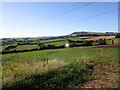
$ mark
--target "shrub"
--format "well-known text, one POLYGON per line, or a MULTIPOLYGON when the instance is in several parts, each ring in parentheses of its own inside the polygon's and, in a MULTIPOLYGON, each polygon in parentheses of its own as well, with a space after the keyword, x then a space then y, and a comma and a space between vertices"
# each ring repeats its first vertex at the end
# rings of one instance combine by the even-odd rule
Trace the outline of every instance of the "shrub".
POLYGON ((47 49, 47 46, 45 45, 43 45, 39 48, 42 50, 47 49))
POLYGON ((43 43, 39 42, 38 42, 37 44, 41 49, 43 45, 43 43))
POLYGON ((81 43, 75 43, 75 46, 78 47, 84 45, 81 43))
POLYGON ((56 46, 56 48, 59 48, 57 49, 61 48, 65 48, 65 46, 63 45, 59 45, 61 46, 56 46))
POLYGON ((84 41, 83 45, 86 46, 92 46, 92 41, 84 41))
POLYGON ((55 45, 49 44, 47 46, 48 49, 54 49, 55 47, 55 45))
POLYGON ((98 40, 97 41, 98 45, 106 45, 106 40, 100 39, 98 40))
POLYGON ((120 38, 120 33, 119 33, 114 37, 116 38, 120 38))
POLYGON ((9 50, 13 48, 16 48, 17 45, 10 45, 6 47, 5 46, 4 50, 9 50))

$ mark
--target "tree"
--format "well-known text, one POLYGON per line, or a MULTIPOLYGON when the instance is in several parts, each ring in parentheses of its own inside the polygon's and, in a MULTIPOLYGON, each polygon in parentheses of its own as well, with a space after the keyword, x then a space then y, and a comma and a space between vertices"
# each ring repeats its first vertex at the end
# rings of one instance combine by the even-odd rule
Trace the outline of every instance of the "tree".
POLYGON ((41 49, 44 44, 40 42, 38 42, 37 44, 41 49))
POLYGON ((83 45, 86 46, 92 46, 92 41, 84 41, 83 45))
POLYGON ((114 37, 116 38, 120 38, 120 33, 119 33, 114 37))
POLYGON ((55 47, 55 45, 49 44, 48 43, 47 48, 54 49, 55 47))
POLYGON ((67 42, 70 43, 73 41, 69 39, 68 40, 67 38, 67 42))
POLYGON ((106 45, 106 40, 100 39, 97 41, 99 45, 106 45))

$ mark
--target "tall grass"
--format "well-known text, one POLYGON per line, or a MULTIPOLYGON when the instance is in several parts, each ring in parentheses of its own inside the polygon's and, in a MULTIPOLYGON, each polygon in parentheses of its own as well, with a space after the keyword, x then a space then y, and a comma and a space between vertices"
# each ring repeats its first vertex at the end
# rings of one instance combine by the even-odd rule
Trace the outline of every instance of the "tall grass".
POLYGON ((30 76, 32 75, 39 74, 44 72, 44 73, 54 69, 59 68, 65 65, 66 64, 62 61, 58 60, 53 59, 55 60, 51 60, 47 62, 43 61, 37 61, 31 60, 27 60, 22 63, 23 62, 15 62, 4 64, 3 68, 3 72, 2 70, 4 76, 3 77, 3 85, 11 85, 17 81, 18 81, 25 78, 30 76))
POLYGON ((7 86, 3 86, 3 88, 7 89, 9 88, 14 89, 12 88, 17 89, 17 88, 22 89, 26 89, 28 88, 33 89, 38 88, 42 90, 47 89, 52 89, 59 88, 57 89, 63 88, 61 89, 66 88, 70 88, 74 86, 79 84, 83 84, 83 83, 92 79, 90 76, 92 73, 92 69, 93 69, 91 65, 82 64, 78 63, 75 63, 68 65, 64 67, 57 69, 55 69, 46 73, 39 74, 37 73, 30 76, 24 78, 11 85, 7 86))

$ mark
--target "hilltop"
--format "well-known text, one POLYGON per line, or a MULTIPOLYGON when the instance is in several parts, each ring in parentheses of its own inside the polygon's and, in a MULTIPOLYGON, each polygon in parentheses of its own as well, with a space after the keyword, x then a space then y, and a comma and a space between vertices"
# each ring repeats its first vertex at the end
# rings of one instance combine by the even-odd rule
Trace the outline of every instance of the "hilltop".
POLYGON ((102 36, 103 35, 107 36, 111 35, 109 36, 113 35, 111 36, 118 34, 115 32, 88 32, 83 31, 79 32, 74 32, 69 35, 72 36, 77 36, 81 35, 81 36, 85 35, 90 36, 88 35, 92 36, 90 35, 102 36))

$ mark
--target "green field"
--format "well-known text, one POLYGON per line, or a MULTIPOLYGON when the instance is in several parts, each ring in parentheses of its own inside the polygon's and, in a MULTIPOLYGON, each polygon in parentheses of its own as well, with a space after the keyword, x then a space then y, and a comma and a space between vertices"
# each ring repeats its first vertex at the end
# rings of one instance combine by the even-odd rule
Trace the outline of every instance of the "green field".
POLYGON ((64 39, 52 39, 48 40, 41 40, 42 43, 47 42, 57 41, 62 40, 66 40, 64 39))
POLYGON ((78 38, 66 38, 68 39, 76 41, 78 40, 81 41, 86 41, 86 40, 78 38))
MULTIPOLYGON (((47 45, 51 44, 57 46, 65 45, 67 43, 67 39, 77 41, 77 40, 81 41, 85 41, 83 39, 75 38, 71 38, 59 39, 60 38, 56 39, 45 40, 41 40, 38 42, 45 44, 43 45, 47 45)), ((27 50, 39 48, 40 47, 36 44, 32 45, 19 45, 15 48, 10 49, 11 51, 14 50, 27 50)), ((9 46, 11 45, 15 45, 17 44, 10 44, 10 45, 6 45, 2 47, 2 50, 6 49, 4 48, 9 46)), ((35 42, 30 42, 33 43, 37 43, 37 41, 35 42)), ((32 40, 31 38, 30 40, 32 40)), ((36 38, 36 40, 37 40, 37 39, 36 38)))
MULTIPOLYGON (((117 73, 118 51, 118 49, 116 48, 103 48, 103 49, 87 47, 75 47, 75 48, 55 49, 39 51, 29 52, 20 53, 8 54, 3 55, 3 87, 5 88, 9 88, 9 87, 13 88, 17 87, 24 88, 30 87, 39 88, 47 88, 45 89, 54 88, 73 88, 76 86, 84 84, 87 81, 95 79, 92 75, 93 74, 97 75, 97 73, 93 71, 94 64, 93 66, 91 63, 103 64, 101 65, 109 66, 109 68, 112 64, 112 68, 110 68, 107 70, 108 72, 117 73)), ((117 80, 115 84, 112 84, 112 87, 118 87, 116 86, 117 80)))
MULTIPOLYGON (((19 53, 3 54, 2 57, 2 71, 3 79, 2 77, 3 85, 3 89, 15 88, 19 88, 23 89, 32 88, 30 89, 38 88, 42 90, 43 88, 48 90, 49 89, 61 88, 62 89, 71 88, 75 88, 86 87, 85 84, 87 82, 97 80, 98 84, 100 80, 104 81, 103 85, 104 84, 106 88, 114 88, 118 87, 119 80, 117 79, 118 69, 118 48, 108 48, 110 47, 104 48, 92 48, 96 46, 84 46, 68 48, 56 49, 42 50, 38 49, 40 48, 37 44, 37 40, 38 39, 34 39, 34 42, 32 41, 31 43, 36 43, 36 44, 30 45, 17 45, 14 49, 14 47, 9 50, 12 51, 17 50, 15 51, 30 50, 35 49, 40 51, 23 52, 19 53), (111 80, 107 81, 108 79, 107 78, 111 80), (108 84, 106 83, 105 82, 108 82, 108 84), (110 77, 113 76, 115 77, 110 77)), ((83 39, 69 37, 71 38, 67 38, 59 39, 61 38, 56 39, 40 40, 38 41, 40 42, 47 46, 48 45, 62 46, 66 44, 68 40, 77 41, 86 41, 83 39)), ((114 39, 114 45, 116 45, 120 44, 120 39, 116 38, 114 39)), ((107 40, 106 39, 106 43, 108 46, 112 46, 112 40, 107 40)), ((4 48, 9 46, 10 45, 5 45, 1 48, 4 50, 4 48)), ((97 47, 102 46, 97 44, 97 47)), ((16 45, 14 44, 9 44, 12 45, 16 45)), ((28 41, 26 40, 26 42, 30 42, 28 41)), ((81 43, 76 43, 79 44, 81 43)))
POLYGON ((12 50, 28 50, 38 48, 40 47, 37 45, 19 45, 15 48, 11 49, 12 50))
POLYGON ((67 41, 62 41, 58 42, 47 43, 44 45, 48 45, 51 44, 57 46, 65 45, 67 41))
POLYGON ((7 47, 11 45, 17 45, 15 44, 12 44, 8 45, 2 46, 2 50, 3 50, 7 47))
MULTIPOLYGON (((84 39, 76 38, 67 38, 63 39, 56 39, 44 40, 38 41, 45 44, 43 45, 47 45, 51 44, 57 46, 62 46, 63 45, 64 46, 68 41, 66 40, 70 39, 68 40, 79 41, 86 41, 84 39), (62 40, 64 41, 61 41, 62 40)), ((40 47, 36 44, 32 45, 19 45, 15 48, 11 48, 10 51, 15 50, 26 50, 37 49, 40 47)), ((114 39, 113 40, 114 40, 114 44, 118 44, 120 40, 120 39, 116 39, 118 38, 114 39)), ((112 44, 112 40, 107 40, 106 41, 107 45, 111 45, 112 44)), ((15 44, 12 44, 3 46, 2 47, 1 51, 2 50, 3 50, 7 47, 11 45, 17 45, 15 44)), ((33 43, 38 43, 36 42, 30 42, 33 43)))
POLYGON ((106 41, 108 45, 111 45, 112 44, 112 40, 114 40, 114 44, 120 44, 120 38, 114 38, 116 39, 108 40, 106 41))

